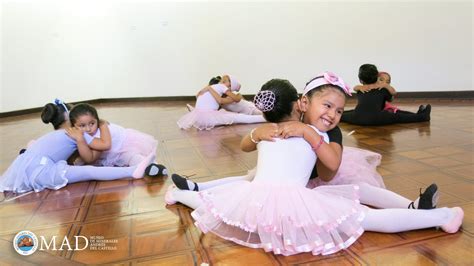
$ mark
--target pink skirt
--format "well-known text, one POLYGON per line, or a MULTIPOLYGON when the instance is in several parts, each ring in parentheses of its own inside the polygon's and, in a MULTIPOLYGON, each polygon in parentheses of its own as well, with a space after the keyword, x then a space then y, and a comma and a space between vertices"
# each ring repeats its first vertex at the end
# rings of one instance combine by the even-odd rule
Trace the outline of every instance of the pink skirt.
POLYGON ((353 147, 344 147, 341 164, 334 178, 328 182, 323 181, 318 178, 312 179, 309 181, 307 187, 312 188, 325 185, 342 185, 366 183, 370 185, 382 188, 386 188, 381 176, 376 169, 380 164, 382 156, 380 154, 366 150, 353 147))
POLYGON ((311 189, 303 187, 288 185, 275 185, 271 183, 239 181, 202 191, 199 194, 204 203, 191 214, 196 224, 204 233, 211 232, 223 238, 251 248, 262 248, 266 251, 287 256, 303 252, 311 252, 315 255, 321 255, 331 254, 348 247, 357 240, 364 231, 360 223, 364 219, 367 208, 359 204, 358 186, 354 185, 342 186, 328 186, 311 189), (231 190, 233 195, 228 195, 231 190))
POLYGON ((187 130, 193 127, 199 130, 210 130, 216 126, 223 125, 228 125, 233 124, 234 120, 235 114, 230 112, 225 111, 209 110, 197 109, 195 108, 190 112, 186 114, 179 119, 177 123, 179 128, 187 130))
POLYGON ((109 151, 103 152, 99 160, 94 165, 107 166, 116 166, 120 167, 127 166, 132 166, 136 165, 141 162, 141 158, 142 159, 151 153, 156 152, 158 141, 152 136, 136 130, 134 129, 125 129, 125 136, 121 146, 118 148, 113 148, 109 151))

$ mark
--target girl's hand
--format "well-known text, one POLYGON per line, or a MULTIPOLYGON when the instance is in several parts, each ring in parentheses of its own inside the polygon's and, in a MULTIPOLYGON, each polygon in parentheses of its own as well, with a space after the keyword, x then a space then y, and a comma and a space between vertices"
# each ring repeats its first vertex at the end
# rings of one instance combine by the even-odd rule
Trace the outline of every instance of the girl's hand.
POLYGON ((77 142, 84 139, 83 132, 81 130, 74 127, 70 127, 65 129, 67 135, 73 139, 77 142))
POLYGON ((302 137, 304 136, 304 132, 308 129, 308 125, 298 121, 287 121, 289 122, 284 122, 279 124, 279 134, 282 138, 286 139, 290 137, 302 137))
POLYGON ((268 123, 263 125, 256 128, 252 136, 255 141, 259 142, 263 140, 270 141, 274 141, 274 137, 279 137, 279 128, 278 124, 274 123, 268 123))

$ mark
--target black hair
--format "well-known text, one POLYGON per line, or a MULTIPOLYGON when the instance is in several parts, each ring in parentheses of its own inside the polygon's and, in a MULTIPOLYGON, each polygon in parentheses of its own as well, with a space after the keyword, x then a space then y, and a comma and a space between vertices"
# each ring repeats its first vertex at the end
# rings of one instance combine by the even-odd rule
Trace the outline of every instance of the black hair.
POLYGON ((92 105, 85 103, 81 103, 74 106, 69 113, 69 118, 72 125, 74 125, 78 117, 84 115, 90 115, 94 117, 97 121, 98 123, 100 122, 97 111, 92 105))
POLYGON ((379 74, 378 70, 376 66, 372 64, 364 64, 359 67, 359 72, 358 77, 362 84, 372 84, 377 82, 378 78, 378 74, 379 74))
MULTIPOLYGON (((65 114, 67 111, 63 105, 57 105, 53 103, 48 103, 43 107, 41 115, 41 120, 46 124, 50 123, 53 125, 54 129, 59 129, 62 124, 67 121, 67 117, 65 114)), ((69 104, 65 105, 69 108, 73 107, 69 104)))
POLYGON ((222 78, 221 76, 217 76, 210 79, 212 80, 209 81, 209 85, 214 85, 219 83, 222 79, 222 78))
POLYGON ((298 101, 298 94, 296 89, 288 80, 280 79, 273 79, 265 83, 262 87, 260 91, 271 91, 275 95, 275 99, 273 108, 269 111, 263 112, 263 115, 267 121, 277 123, 282 121, 286 118, 292 114, 294 102, 298 101))

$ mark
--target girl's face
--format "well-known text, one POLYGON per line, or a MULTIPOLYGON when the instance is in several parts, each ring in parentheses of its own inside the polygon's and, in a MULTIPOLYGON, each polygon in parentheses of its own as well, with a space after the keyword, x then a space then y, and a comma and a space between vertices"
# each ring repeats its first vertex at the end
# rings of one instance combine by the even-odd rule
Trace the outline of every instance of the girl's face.
POLYGON ((389 75, 385 73, 381 73, 380 75, 379 73, 378 81, 381 82, 389 84, 391 83, 391 80, 389 75))
POLYGON ((230 89, 231 88, 231 84, 230 79, 228 75, 224 75, 221 80, 221 81, 219 82, 223 84, 230 89))
POLYGON ((333 90, 334 89, 326 89, 321 92, 316 94, 311 97, 311 101, 305 96, 301 99, 300 104, 300 108, 304 113, 304 123, 314 125, 319 131, 326 132, 336 127, 340 120, 344 110, 345 102, 345 97, 343 94, 333 90))
POLYGON ((98 127, 98 123, 97 119, 93 116, 89 114, 85 114, 78 117, 75 122, 73 126, 88 134, 92 136, 97 132, 98 127))

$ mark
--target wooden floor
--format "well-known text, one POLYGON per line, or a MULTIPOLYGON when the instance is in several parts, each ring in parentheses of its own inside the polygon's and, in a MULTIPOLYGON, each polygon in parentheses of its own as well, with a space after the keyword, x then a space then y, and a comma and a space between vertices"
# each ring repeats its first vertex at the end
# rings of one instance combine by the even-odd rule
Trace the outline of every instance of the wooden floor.
MULTIPOLYGON (((345 144, 372 150, 383 154, 383 161, 379 169, 388 188, 410 198, 416 198, 420 188, 436 182, 441 190, 440 206, 461 206, 466 214, 462 230, 454 235, 447 234, 435 228, 396 234, 366 233, 347 250, 328 256, 314 256, 307 254, 283 257, 240 246, 209 234, 203 235, 193 224, 189 209, 179 204, 167 207, 164 202, 164 193, 171 180, 167 178, 100 182, 95 181, 72 184, 57 191, 46 190, 14 199, 12 194, 5 194, 0 205, 0 265, 39 264, 96 264, 111 263, 125 265, 200 265, 204 262, 213 265, 285 265, 302 264, 355 265, 473 265, 474 213, 473 159, 474 141, 474 113, 473 100, 430 100, 433 107, 431 122, 380 127, 363 127, 341 124, 345 144), (71 240, 76 236, 96 236, 113 241, 106 246, 114 250, 98 251, 90 250, 76 251, 60 250, 38 251, 30 256, 19 256, 12 247, 13 235, 22 230, 29 230, 48 239, 56 235, 58 240, 66 236, 71 240), (353 129, 355 134, 346 136, 353 129)), ((160 142, 157 153, 158 160, 167 166, 170 171, 192 176, 195 182, 242 174, 256 165, 256 153, 244 153, 239 150, 240 139, 255 125, 237 125, 201 132, 179 130, 175 122, 187 111, 183 102, 145 102, 141 103, 113 103, 96 105, 102 118, 126 127, 137 129, 155 136, 160 142)), ((2 174, 28 141, 52 130, 51 126, 42 124, 38 113, 0 119, 0 171, 2 174)), ((422 101, 406 100, 398 104, 405 109, 414 111, 422 101)))

